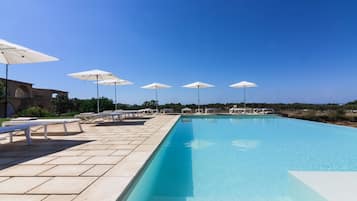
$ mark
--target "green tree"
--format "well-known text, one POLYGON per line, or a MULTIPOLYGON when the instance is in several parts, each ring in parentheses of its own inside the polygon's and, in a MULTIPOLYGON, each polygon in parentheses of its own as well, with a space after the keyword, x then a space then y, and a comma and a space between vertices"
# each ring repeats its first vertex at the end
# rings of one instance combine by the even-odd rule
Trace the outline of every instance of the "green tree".
POLYGON ((101 110, 114 110, 115 108, 113 101, 113 100, 110 99, 105 97, 102 97, 100 100, 100 106, 101 110))
POLYGON ((146 101, 141 105, 145 108, 155 108, 156 106, 156 101, 155 100, 149 100, 151 101, 146 101))
POLYGON ((162 105, 161 108, 171 108, 175 111, 173 112, 181 112, 181 110, 183 107, 184 106, 180 103, 167 103, 169 104, 162 105))
POLYGON ((93 112, 97 111, 97 100, 94 98, 89 99, 79 100, 79 112, 93 112))
POLYGON ((63 95, 57 95, 56 97, 52 99, 52 103, 54 108, 54 112, 58 114, 60 114, 64 113, 69 112, 71 108, 71 104, 70 101, 67 96, 63 95))
POLYGON ((37 106, 32 106, 34 107, 30 107, 17 113, 18 116, 35 117, 46 117, 53 116, 55 115, 50 112, 44 109, 37 106))
MULTIPOLYGON (((93 98, 89 99, 82 99, 72 98, 74 99, 69 99, 68 108, 67 112, 93 112, 97 111, 97 99, 93 98)), ((100 109, 101 111, 106 110, 112 110, 114 109, 114 105, 112 100, 105 97, 101 97, 100 100, 100 109)))
POLYGON ((4 97, 5 95, 5 85, 1 80, 0 82, 0 98, 4 97))

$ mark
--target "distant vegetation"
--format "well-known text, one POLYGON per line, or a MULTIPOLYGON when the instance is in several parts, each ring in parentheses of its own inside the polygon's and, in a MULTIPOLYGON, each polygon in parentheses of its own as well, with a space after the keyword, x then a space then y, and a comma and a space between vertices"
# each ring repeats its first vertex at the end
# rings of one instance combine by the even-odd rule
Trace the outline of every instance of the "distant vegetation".
MULTIPOLYGON (((321 111, 342 109, 344 110, 348 109, 350 110, 357 109, 357 100, 343 105, 335 104, 312 104, 294 103, 290 104, 278 103, 251 103, 246 105, 249 107, 261 107, 272 108, 277 111, 290 110, 321 110, 321 111)), ((56 96, 58 97, 53 99, 54 111, 56 113, 79 112, 85 112, 96 111, 97 103, 95 98, 89 99, 76 99, 78 98, 69 99, 64 96, 56 96)), ((155 108, 156 102, 154 99, 149 101, 145 101, 142 105, 117 104, 119 109, 134 109, 151 108, 155 108)), ((243 103, 228 103, 224 104, 220 103, 215 103, 213 104, 202 105, 203 107, 218 108, 222 110, 227 110, 235 105, 238 107, 243 107, 243 103)), ((187 107, 194 108, 198 106, 194 104, 190 104, 186 105, 179 103, 169 103, 158 106, 161 108, 173 108, 176 112, 180 112, 182 108, 187 107)), ((100 99, 101 110, 112 110, 115 108, 114 104, 112 100, 104 97, 100 99)))
MULTIPOLYGON (((251 103, 247 104, 247 107, 258 108, 273 108, 278 114, 289 117, 324 122, 357 122, 357 100, 342 105, 336 104, 315 104, 293 103, 289 104, 281 103, 251 103)), ((32 107, 18 113, 17 116, 36 116, 40 117, 59 116, 72 116, 79 113, 86 112, 92 112, 96 111, 97 103, 95 98, 89 99, 79 99, 75 98, 69 99, 64 96, 58 96, 53 99, 53 110, 49 112, 38 107, 32 107)), ((117 105, 118 109, 130 110, 148 108, 155 108, 156 104, 156 100, 149 100, 139 105, 135 104, 133 105, 118 103, 117 105)), ((203 105, 202 107, 217 108, 224 112, 228 112, 229 109, 235 105, 238 107, 243 107, 243 103, 228 103, 224 104, 220 103, 203 105)), ((198 106, 194 104, 168 103, 159 106, 159 109, 166 108, 172 108, 176 112, 181 112, 182 108, 188 107, 193 109, 198 106)), ((114 110, 115 106, 112 100, 104 97, 100 98, 100 105, 101 111, 106 110, 114 110)))
POLYGON ((47 117, 54 116, 54 113, 52 113, 48 111, 37 106, 33 106, 33 107, 28 108, 19 112, 17 115, 18 116, 35 117, 47 117))
MULTIPOLYGON (((278 113, 291 110, 292 111, 298 110, 311 111, 336 111, 353 110, 357 110, 357 101, 356 101, 341 105, 337 104, 315 104, 293 103, 289 104, 281 103, 251 103, 247 104, 247 107, 260 108, 272 108, 278 113)), ((97 105, 97 101, 95 98, 87 99, 81 99, 75 98, 69 99, 66 97, 60 95, 53 99, 53 111, 50 111, 55 114, 74 113, 91 112, 96 111, 97 105)), ((140 105, 134 104, 133 105, 127 104, 118 103, 117 105, 118 109, 122 109, 127 110, 132 109, 155 108, 156 104, 156 100, 149 100, 151 101, 146 101, 140 105)), ((238 107, 243 107, 243 103, 228 103, 224 104, 220 103, 215 103, 213 104, 202 105, 202 107, 217 108, 223 111, 227 111, 235 105, 238 107)), ((159 105, 159 109, 166 108, 172 108, 176 112, 180 112, 182 108, 188 107, 191 108, 195 108, 198 106, 194 104, 168 103, 168 104, 159 105)), ((114 110, 115 106, 112 100, 105 97, 100 97, 100 106, 101 110, 114 110)))

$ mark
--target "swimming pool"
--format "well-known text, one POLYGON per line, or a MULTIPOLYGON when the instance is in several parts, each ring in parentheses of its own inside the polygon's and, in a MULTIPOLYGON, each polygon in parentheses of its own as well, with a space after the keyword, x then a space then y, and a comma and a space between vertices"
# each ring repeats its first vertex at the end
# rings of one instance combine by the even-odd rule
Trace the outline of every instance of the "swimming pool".
POLYGON ((145 168, 127 192, 123 199, 129 201, 282 201, 322 201, 322 197, 311 191, 291 176, 288 171, 357 171, 357 129, 352 128, 272 116, 189 116, 181 117, 145 168))

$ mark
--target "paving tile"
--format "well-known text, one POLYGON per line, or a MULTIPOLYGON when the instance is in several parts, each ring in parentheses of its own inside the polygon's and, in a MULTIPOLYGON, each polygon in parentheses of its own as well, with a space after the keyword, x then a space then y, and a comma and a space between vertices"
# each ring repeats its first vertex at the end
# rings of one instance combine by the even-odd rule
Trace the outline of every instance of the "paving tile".
POLYGON ((0 200, 3 201, 41 201, 48 195, 0 195, 0 200))
POLYGON ((50 156, 77 156, 83 153, 85 151, 81 150, 63 150, 65 151, 61 151, 53 154, 50 156))
POLYGON ((79 164, 84 161, 88 159, 90 157, 86 156, 62 156, 64 157, 59 157, 47 163, 48 164, 79 164))
POLYGON ((46 171, 40 174, 40 176, 78 176, 80 175, 92 167, 94 166, 92 165, 57 165, 57 166, 46 171))
POLYGON ((129 145, 131 144, 127 145, 115 144, 111 145, 110 144, 108 148, 113 149, 123 149, 132 150, 136 148, 138 146, 136 145, 129 145))
POLYGON ((142 151, 147 151, 151 152, 155 151, 158 145, 147 145, 141 144, 143 145, 140 145, 134 150, 139 152, 142 151))
POLYGON ((43 164, 52 160, 56 158, 57 157, 45 156, 43 157, 42 157, 34 159, 21 163, 21 164, 36 165, 43 164))
POLYGON ((132 152, 132 150, 122 149, 120 149, 116 151, 111 154, 113 156, 125 156, 132 152))
POLYGON ((136 161, 130 161, 124 160, 126 161, 122 161, 118 164, 113 167, 107 172, 106 172, 104 176, 118 176, 131 177, 136 175, 141 168, 143 166, 144 162, 136 161))
POLYGON ((102 145, 92 144, 88 144, 90 145, 86 145, 82 147, 81 148, 81 149, 92 150, 99 150, 103 149, 101 150, 105 149, 103 150, 109 149, 107 148, 111 145, 102 145))
POLYGON ((66 150, 71 151, 78 151, 83 153, 85 150, 81 150, 86 146, 88 145, 86 144, 83 144, 79 145, 72 147, 66 150))
POLYGON ((121 160, 124 158, 121 156, 94 156, 90 158, 82 163, 83 164, 116 164, 121 160))
POLYGON ((107 171, 114 166, 112 165, 96 165, 94 166, 87 171, 80 176, 101 176, 107 171))
POLYGON ((143 144, 156 145, 161 143, 162 139, 162 137, 156 136, 152 137, 150 137, 150 138, 143 142, 143 144))
POLYGON ((97 177, 55 177, 30 191, 29 193, 32 194, 78 194, 82 191, 93 182, 96 178, 97 177))
POLYGON ((130 143, 130 144, 137 145, 143 144, 141 143, 144 141, 140 140, 135 140, 130 143))
POLYGON ((0 183, 0 194, 22 194, 45 182, 51 178, 48 177, 14 177, 0 183))
POLYGON ((121 140, 113 140, 108 142, 111 144, 126 145, 131 143, 133 141, 121 140))
POLYGON ((103 177, 99 179, 83 192, 78 196, 75 199, 75 201, 98 201, 96 200, 105 201, 115 201, 124 190, 131 180, 131 178, 127 177, 103 177))
POLYGON ((116 151, 114 150, 87 150, 89 151, 85 151, 80 155, 85 156, 106 156, 111 154, 116 151))
POLYGON ((147 161, 147 159, 151 156, 152 152, 150 151, 136 151, 134 152, 133 152, 125 158, 127 159, 125 160, 140 161, 145 161, 143 162, 147 161))
POLYGON ((47 198, 42 201, 69 201, 73 200, 76 196, 77 195, 48 195, 50 196, 46 197, 47 198))
POLYGON ((17 165, 1 170, 0 171, 0 176, 35 176, 55 166, 53 165, 17 165))

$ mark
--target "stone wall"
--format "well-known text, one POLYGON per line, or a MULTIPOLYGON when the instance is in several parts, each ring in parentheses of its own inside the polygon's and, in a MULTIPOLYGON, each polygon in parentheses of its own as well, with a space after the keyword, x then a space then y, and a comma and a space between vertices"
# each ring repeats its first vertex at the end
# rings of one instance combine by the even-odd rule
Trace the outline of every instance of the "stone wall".
MULTIPOLYGON (((52 110, 53 108, 51 101, 55 94, 61 95, 68 96, 67 92, 57 90, 49 89, 43 89, 33 88, 33 84, 29 83, 12 80, 8 80, 8 115, 12 115, 21 110, 28 108, 32 106, 38 106, 48 110, 52 110)), ((4 97, 0 102, 0 115, 3 116, 4 114, 4 97)), ((3 82, 5 85, 5 79, 0 78, 0 82, 3 82)))

